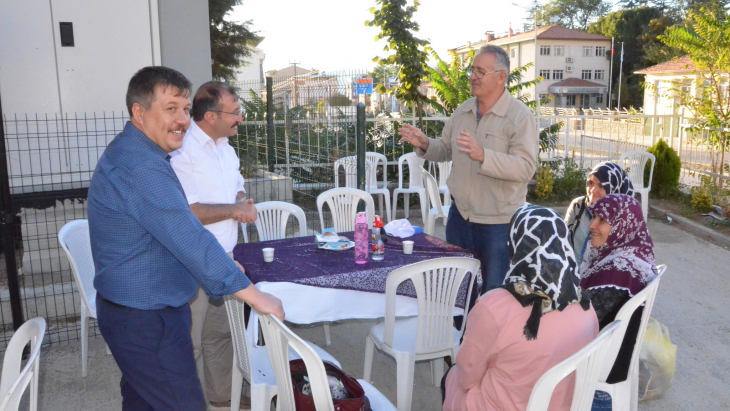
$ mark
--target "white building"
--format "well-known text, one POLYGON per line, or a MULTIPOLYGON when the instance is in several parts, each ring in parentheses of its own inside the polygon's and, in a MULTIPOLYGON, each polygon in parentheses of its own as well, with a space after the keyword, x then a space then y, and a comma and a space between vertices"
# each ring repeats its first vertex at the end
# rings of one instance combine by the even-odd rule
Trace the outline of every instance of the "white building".
POLYGON ((677 93, 671 90, 681 87, 688 91, 692 91, 694 84, 694 77, 692 74, 695 69, 695 67, 688 55, 680 58, 656 65, 634 72, 634 74, 646 75, 645 83, 651 86, 644 91, 644 113, 650 115, 671 115, 677 113, 679 106, 677 97, 677 93))
POLYGON ((263 66, 265 58, 265 54, 263 50, 258 47, 265 37, 259 37, 258 41, 252 45, 251 56, 244 59, 244 63, 236 71, 236 78, 232 85, 241 89, 241 96, 246 99, 248 98, 248 89, 259 90, 261 84, 265 84, 265 79, 263 66))
POLYGON ((125 95, 129 80, 136 71, 145 66, 161 65, 177 69, 192 80, 194 89, 211 78, 208 2, 204 0, 118 0, 96 1, 72 0, 0 0, 0 89, 3 112, 7 117, 56 115, 80 113, 126 112, 125 95))
MULTIPOLYGON (((532 88, 522 93, 529 93, 532 99, 536 94, 543 98, 548 96, 553 100, 548 106, 561 107, 584 108, 594 107, 599 108, 606 107, 608 101, 611 39, 600 35, 554 26, 537 29, 537 62, 522 76, 525 81, 541 76, 545 79, 537 85, 537 90, 532 88)), ((453 50, 464 59, 471 50, 476 50, 487 45, 496 45, 504 48, 510 57, 510 69, 535 63, 535 31, 515 33, 511 29, 503 37, 497 37, 490 32, 486 32, 486 40, 478 42, 470 42, 453 50)))

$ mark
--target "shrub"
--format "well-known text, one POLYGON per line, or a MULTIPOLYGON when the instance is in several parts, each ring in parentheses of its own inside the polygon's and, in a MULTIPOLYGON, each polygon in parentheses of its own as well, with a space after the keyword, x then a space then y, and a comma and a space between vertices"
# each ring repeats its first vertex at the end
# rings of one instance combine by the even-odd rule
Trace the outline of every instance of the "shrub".
POLYGON ((561 167, 557 164, 558 168, 554 184, 553 192, 553 196, 560 200, 568 200, 585 194, 586 179, 588 170, 580 168, 572 157, 564 160, 561 167))
POLYGON ((712 203, 712 196, 704 186, 704 183, 701 187, 692 187, 692 195, 691 204, 693 209, 701 213, 705 213, 709 212, 713 210, 712 203))
MULTIPOLYGON (((666 197, 674 195, 678 189, 681 166, 681 160, 674 150, 668 146, 664 140, 660 139, 656 144, 647 150, 656 157, 656 162, 654 168, 651 192, 659 197, 666 197)), ((649 171, 649 163, 645 170, 645 182, 648 181, 649 171)))
POLYGON ((549 167, 545 166, 541 166, 538 170, 536 181, 535 195, 542 200, 546 200, 550 198, 553 193, 553 189, 555 181, 555 175, 549 167))

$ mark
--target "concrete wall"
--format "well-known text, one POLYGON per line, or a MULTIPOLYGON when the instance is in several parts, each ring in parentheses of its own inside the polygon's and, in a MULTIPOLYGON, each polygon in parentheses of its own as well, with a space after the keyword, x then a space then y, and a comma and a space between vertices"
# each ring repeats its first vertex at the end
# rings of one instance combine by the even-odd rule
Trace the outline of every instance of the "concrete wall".
POLYGON ((212 80, 208 3, 204 0, 157 0, 159 7, 159 24, 161 55, 161 64, 175 69, 183 73, 193 84, 193 91, 206 82, 212 80))

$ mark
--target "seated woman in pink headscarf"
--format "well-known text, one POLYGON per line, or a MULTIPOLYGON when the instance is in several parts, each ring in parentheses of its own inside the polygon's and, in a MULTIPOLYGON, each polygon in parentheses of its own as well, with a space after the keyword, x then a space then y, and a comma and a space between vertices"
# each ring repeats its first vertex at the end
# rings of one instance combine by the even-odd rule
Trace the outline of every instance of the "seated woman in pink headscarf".
MULTIPOLYGON (((618 312, 629 299, 638 293, 657 276, 653 250, 653 242, 647 228, 640 204, 631 196, 620 194, 610 194, 588 206, 593 218, 589 226, 591 232, 579 271, 581 287, 587 291, 597 315, 601 329, 613 322, 618 312)), ((607 379, 608 383, 622 382, 626 379, 640 324, 643 307, 639 307, 632 316, 621 348, 613 368, 607 379)))
MULTIPOLYGON (((516 211, 511 221, 509 245, 510 267, 502 287, 492 290, 481 297, 467 317, 466 331, 454 366, 450 368, 442 382, 444 397, 443 410, 491 410, 512 411, 525 410, 535 383, 550 368, 574 354, 594 339, 598 332, 598 321, 586 294, 579 286, 575 259, 566 224, 556 212, 550 209, 527 204, 516 211)), ((552 397, 549 410, 570 410, 575 377, 568 377, 557 386, 552 397)))

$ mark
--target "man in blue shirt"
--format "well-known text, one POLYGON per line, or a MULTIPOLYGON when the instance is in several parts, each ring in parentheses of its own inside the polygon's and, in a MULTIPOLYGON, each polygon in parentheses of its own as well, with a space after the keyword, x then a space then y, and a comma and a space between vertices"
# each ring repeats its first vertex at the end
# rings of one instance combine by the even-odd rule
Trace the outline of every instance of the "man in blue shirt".
POLYGON ((189 121, 191 83, 180 73, 167 67, 146 67, 137 72, 130 81, 126 101, 131 118, 123 130, 107 147, 95 170, 88 193, 88 216, 92 251, 96 270, 94 285, 97 291, 97 316, 100 330, 122 372, 121 389, 124 410, 206 410, 204 396, 197 376, 190 333, 191 319, 188 301, 195 296, 200 283, 208 295, 215 298, 231 294, 247 302, 257 310, 284 318, 283 306, 278 299, 255 288, 242 272, 243 268, 228 256, 215 238, 191 212, 183 190, 169 162, 169 153, 181 147, 189 121))

